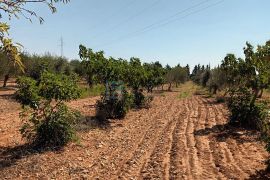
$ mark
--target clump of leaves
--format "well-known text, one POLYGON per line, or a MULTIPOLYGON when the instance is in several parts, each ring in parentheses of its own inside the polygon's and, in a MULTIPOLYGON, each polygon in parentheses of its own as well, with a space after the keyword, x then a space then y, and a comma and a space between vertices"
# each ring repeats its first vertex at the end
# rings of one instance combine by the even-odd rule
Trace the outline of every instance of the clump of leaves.
POLYGON ((65 145, 76 137, 74 128, 79 118, 80 120, 80 114, 77 112, 69 109, 64 103, 73 99, 76 99, 80 97, 80 90, 76 83, 77 80, 75 76, 56 75, 48 72, 44 72, 39 83, 30 78, 22 77, 17 80, 19 88, 16 94, 17 100, 23 105, 24 109, 21 115, 21 119, 25 122, 20 131, 22 135, 30 142, 39 147, 52 146, 52 147, 65 145))
POLYGON ((18 90, 16 91, 15 96, 16 100, 22 104, 24 106, 29 106, 34 109, 38 107, 39 104, 38 104, 41 98, 39 94, 39 89, 35 80, 29 77, 19 77, 16 81, 16 82, 18 85, 18 90))

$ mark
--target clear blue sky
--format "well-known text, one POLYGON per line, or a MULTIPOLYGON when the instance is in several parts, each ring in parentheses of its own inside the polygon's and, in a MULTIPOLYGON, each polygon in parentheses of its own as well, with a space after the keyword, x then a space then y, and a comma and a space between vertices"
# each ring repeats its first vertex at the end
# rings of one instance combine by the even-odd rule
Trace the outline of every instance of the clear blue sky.
POLYGON ((166 64, 175 65, 179 63, 182 65, 189 64, 193 67, 196 63, 217 65, 227 53, 234 53, 238 56, 242 56, 242 49, 247 40, 255 45, 261 44, 270 39, 270 25, 269 21, 270 15, 270 1, 268 0, 193 0, 72 0, 68 5, 57 5, 59 11, 55 14, 50 14, 48 9, 39 5, 31 5, 45 20, 44 24, 40 25, 37 21, 30 22, 22 18, 20 20, 12 19, 10 23, 11 25, 11 35, 15 42, 19 42, 23 44, 26 51, 33 53, 41 53, 50 52, 54 54, 60 55, 60 37, 62 36, 64 40, 64 54, 67 58, 72 59, 78 58, 78 45, 82 44, 95 50, 104 50, 107 56, 120 57, 128 59, 133 56, 141 58, 144 62, 159 61, 164 65, 166 64), (149 29, 146 28, 157 22, 162 22, 149 29), (168 18, 169 22, 161 20, 168 18), (140 31, 145 28, 147 31, 140 31))

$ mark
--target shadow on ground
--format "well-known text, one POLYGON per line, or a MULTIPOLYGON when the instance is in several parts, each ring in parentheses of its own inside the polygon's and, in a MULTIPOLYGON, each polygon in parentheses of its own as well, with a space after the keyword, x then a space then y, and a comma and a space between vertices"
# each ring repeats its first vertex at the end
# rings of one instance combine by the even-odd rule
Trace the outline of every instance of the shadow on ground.
POLYGON ((269 180, 270 178, 270 168, 268 167, 264 170, 256 171, 256 173, 252 175, 247 179, 249 180, 269 180))
POLYGON ((0 97, 6 99, 13 99, 14 97, 15 89, 10 87, 4 87, 6 88, 0 87, 0 97))
POLYGON ((201 129, 194 132, 194 135, 199 136, 205 136, 209 135, 214 138, 215 138, 216 141, 220 142, 224 142, 228 139, 230 138, 236 140, 237 143, 252 142, 260 141, 259 136, 259 132, 255 130, 251 129, 242 128, 227 124, 223 124, 225 125, 216 125, 210 128, 201 129))
POLYGON ((15 163, 20 160, 37 154, 41 154, 50 151, 52 151, 56 153, 60 153, 64 150, 61 148, 36 148, 34 145, 30 144, 23 144, 25 145, 20 145, 12 147, 1 147, 0 145, 0 170, 4 170, 3 169, 17 164, 15 163))
MULTIPOLYGON (((64 149, 65 148, 61 147, 38 148, 33 144, 25 144, 21 145, 9 147, 0 146, 0 171, 11 166, 16 165, 17 161, 28 158, 28 157, 40 154, 42 154, 49 151, 56 153, 62 153, 64 149)), ((79 122, 76 127, 77 132, 88 132, 94 129, 100 129, 106 131, 108 131, 114 127, 118 126, 122 126, 120 124, 116 122, 116 123, 109 121, 102 123, 98 122, 95 117, 86 117, 83 121, 79 122)))
POLYGON ((77 124, 76 129, 77 132, 88 132, 92 130, 97 129, 107 131, 109 131, 116 127, 123 127, 122 123, 124 123, 120 120, 116 119, 117 120, 112 120, 100 121, 94 116, 86 116, 84 119, 77 124))

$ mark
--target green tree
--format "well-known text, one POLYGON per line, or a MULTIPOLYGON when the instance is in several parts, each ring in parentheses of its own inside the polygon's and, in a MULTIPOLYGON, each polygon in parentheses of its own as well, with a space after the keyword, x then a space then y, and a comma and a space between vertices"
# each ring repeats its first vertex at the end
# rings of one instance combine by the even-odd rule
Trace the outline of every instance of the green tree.
POLYGON ((177 88, 179 83, 183 83, 187 81, 188 79, 188 75, 187 70, 184 66, 184 68, 180 66, 177 66, 168 71, 166 75, 165 74, 166 80, 166 82, 169 83, 168 91, 171 91, 172 85, 172 83, 175 83, 177 88))
POLYGON ((144 63, 143 66, 145 70, 146 76, 144 87, 146 87, 148 92, 152 92, 154 87, 157 87, 163 84, 164 80, 164 76, 165 72, 161 64, 158 61, 154 63, 144 63))
POLYGON ((51 146, 63 146, 75 138, 75 131, 74 127, 79 117, 79 113, 69 109, 64 103, 77 98, 80 97, 80 90, 77 84, 77 78, 74 76, 67 76, 60 74, 54 74, 47 72, 43 72, 41 76, 40 82, 28 77, 20 77, 17 81, 19 87, 16 93, 16 98, 23 106, 25 110, 21 113, 21 117, 24 122, 24 124, 21 129, 22 136, 38 147, 51 146))

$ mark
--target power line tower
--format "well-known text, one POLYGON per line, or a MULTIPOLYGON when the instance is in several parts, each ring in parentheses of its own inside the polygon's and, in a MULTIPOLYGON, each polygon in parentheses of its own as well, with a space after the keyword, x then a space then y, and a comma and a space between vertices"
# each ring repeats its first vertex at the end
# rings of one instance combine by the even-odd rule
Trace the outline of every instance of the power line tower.
POLYGON ((63 50, 64 44, 63 37, 61 37, 60 40, 61 53, 61 57, 65 56, 64 55, 63 50))

